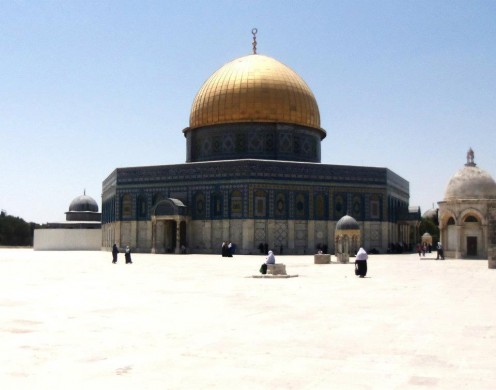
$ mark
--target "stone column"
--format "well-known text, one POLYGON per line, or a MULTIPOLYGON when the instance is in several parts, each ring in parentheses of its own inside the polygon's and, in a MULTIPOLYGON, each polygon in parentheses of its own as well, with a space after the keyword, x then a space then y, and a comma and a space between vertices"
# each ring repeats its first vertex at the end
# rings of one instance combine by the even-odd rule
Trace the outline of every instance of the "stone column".
POLYGON ((456 233, 455 252, 455 257, 456 259, 460 259, 462 258, 461 254, 461 250, 462 230, 462 226, 456 225, 456 233))
POLYGON ((295 244, 294 246, 295 240, 295 224, 293 220, 288 220, 288 247, 289 251, 288 254, 293 252, 295 248, 295 244))
POLYGON ((316 249, 315 230, 315 221, 311 220, 309 220, 307 226, 307 233, 308 231, 307 238, 307 247, 309 251, 309 253, 315 253, 316 249))
POLYGON ((175 220, 176 224, 176 246, 174 252, 177 254, 181 253, 180 246, 181 246, 180 241, 180 222, 182 222, 178 219, 175 220))
POLYGON ((496 269, 496 204, 488 206, 488 211, 487 242, 488 264, 488 269, 496 269))
POLYGON ((154 254, 156 253, 156 220, 154 216, 152 219, 152 234, 151 253, 154 254))

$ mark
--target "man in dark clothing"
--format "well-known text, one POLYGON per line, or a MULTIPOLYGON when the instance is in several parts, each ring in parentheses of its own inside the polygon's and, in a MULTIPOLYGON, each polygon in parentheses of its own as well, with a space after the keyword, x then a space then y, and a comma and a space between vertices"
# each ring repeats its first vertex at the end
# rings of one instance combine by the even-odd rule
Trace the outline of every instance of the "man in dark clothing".
POLYGON ((113 258, 112 263, 117 263, 117 259, 119 251, 116 244, 114 243, 112 250, 112 256, 113 258))

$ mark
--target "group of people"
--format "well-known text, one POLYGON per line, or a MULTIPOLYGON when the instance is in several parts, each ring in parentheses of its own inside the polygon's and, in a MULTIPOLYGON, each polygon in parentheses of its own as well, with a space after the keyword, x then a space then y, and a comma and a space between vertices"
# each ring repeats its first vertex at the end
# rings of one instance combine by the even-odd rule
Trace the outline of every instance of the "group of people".
MULTIPOLYGON (((112 250, 112 263, 115 264, 116 264, 118 260, 118 256, 119 250, 116 244, 114 243, 112 250)), ((132 264, 131 255, 131 251, 129 246, 126 246, 125 253, 125 263, 128 264, 132 264)))
MULTIPOLYGON (((368 255, 366 251, 362 248, 360 248, 356 255, 355 264, 355 275, 359 276, 363 278, 367 272, 367 263, 368 255)), ((267 264, 275 264, 276 261, 275 256, 272 250, 268 250, 268 253, 265 262, 261 265, 260 269, 260 273, 265 274, 267 273, 267 264)), ((233 246, 231 242, 225 241, 222 245, 222 257, 232 257, 233 250, 233 246)), ((112 263, 116 264, 118 260, 118 256, 119 250, 116 244, 114 244, 112 250, 112 263)), ((131 250, 129 246, 126 246, 125 253, 125 264, 132 264, 131 255, 131 250)), ((444 254, 443 257, 444 260, 444 254)))
MULTIPOLYGON (((361 247, 358 251, 356 255, 355 262, 355 275, 361 278, 365 277, 367 273, 367 265, 368 255, 364 248, 361 247)), ((269 249, 265 262, 261 266, 259 272, 265 275, 267 272, 267 264, 275 264, 276 260, 273 251, 269 249)))
POLYGON ((222 252, 221 250, 222 257, 233 257, 233 254, 235 250, 234 245, 229 241, 224 241, 222 244, 222 252))
MULTIPOLYGON (((426 252, 431 253, 431 244, 427 244, 423 243, 425 244, 417 244, 417 252, 419 256, 425 256, 426 252)), ((437 255, 436 260, 440 260, 438 259, 444 260, 444 250, 443 246, 441 242, 438 242, 436 248, 437 255)))

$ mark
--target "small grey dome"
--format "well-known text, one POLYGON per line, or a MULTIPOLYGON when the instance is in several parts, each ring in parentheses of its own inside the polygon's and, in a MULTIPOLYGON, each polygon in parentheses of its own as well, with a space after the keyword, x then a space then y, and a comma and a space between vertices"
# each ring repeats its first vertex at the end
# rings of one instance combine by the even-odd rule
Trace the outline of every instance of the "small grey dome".
POLYGON ((98 212, 98 205, 96 201, 91 197, 85 194, 75 198, 71 203, 69 207, 69 212, 87 212, 85 211, 94 212, 98 212))
POLYGON ((422 217, 426 219, 435 220, 437 217, 437 209, 433 208, 432 208, 423 213, 422 217))
POLYGON ((359 230, 360 228, 358 222, 352 217, 348 215, 346 215, 340 219, 337 223, 336 226, 336 230, 359 230))

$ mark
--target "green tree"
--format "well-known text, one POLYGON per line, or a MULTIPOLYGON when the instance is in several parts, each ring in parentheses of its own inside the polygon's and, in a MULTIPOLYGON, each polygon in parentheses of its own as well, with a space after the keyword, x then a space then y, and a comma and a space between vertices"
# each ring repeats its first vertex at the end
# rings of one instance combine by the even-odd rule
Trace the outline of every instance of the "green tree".
POLYGON ((33 246, 34 229, 40 226, 34 223, 28 223, 21 218, 8 215, 4 209, 0 213, 0 246, 33 246))
POLYGON ((424 233, 428 233, 432 236, 433 242, 434 243, 435 243, 439 241, 440 234, 438 225, 435 222, 428 218, 421 218, 421 220, 419 228, 419 233, 421 237, 424 233))

